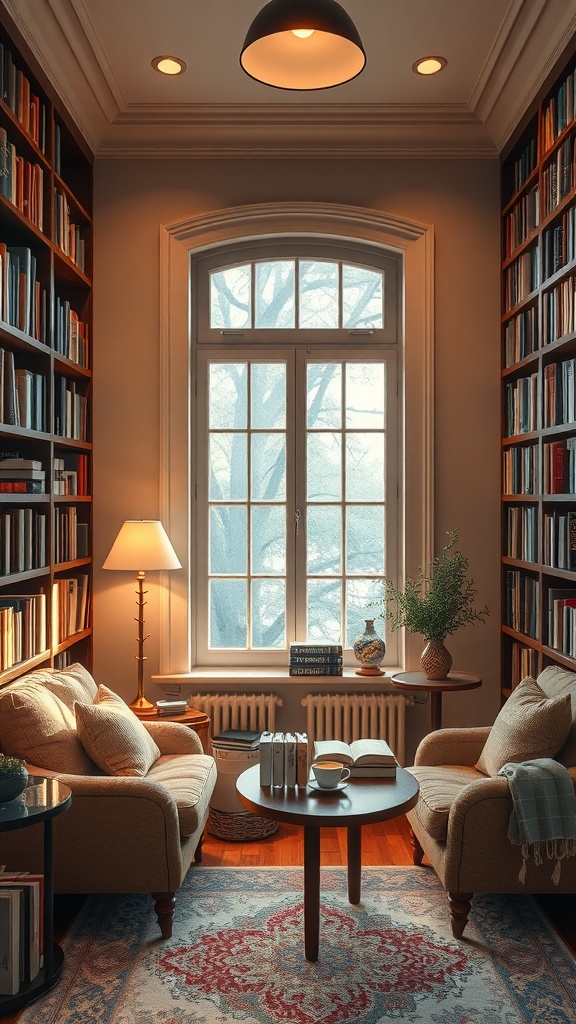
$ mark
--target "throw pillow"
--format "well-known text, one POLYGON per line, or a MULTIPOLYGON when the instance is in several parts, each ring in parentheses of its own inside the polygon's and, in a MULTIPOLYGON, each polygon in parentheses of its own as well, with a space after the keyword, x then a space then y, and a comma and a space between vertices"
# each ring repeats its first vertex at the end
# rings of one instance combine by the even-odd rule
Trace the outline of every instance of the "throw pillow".
POLYGON ((160 756, 160 750, 144 726, 121 698, 101 684, 92 705, 77 703, 75 707, 77 733, 87 754, 106 774, 117 776, 145 776, 152 765, 160 756))
POLYGON ((527 676, 513 691, 496 718, 476 766, 477 770, 488 776, 496 776, 506 762, 518 763, 536 758, 553 757, 562 746, 568 734, 571 723, 571 708, 569 695, 548 698, 535 680, 527 676))

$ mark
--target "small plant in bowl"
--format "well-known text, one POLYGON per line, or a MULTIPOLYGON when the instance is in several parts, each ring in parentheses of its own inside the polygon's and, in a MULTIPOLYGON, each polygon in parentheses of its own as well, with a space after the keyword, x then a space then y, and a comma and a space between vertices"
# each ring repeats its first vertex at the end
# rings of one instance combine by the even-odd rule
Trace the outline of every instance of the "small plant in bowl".
POLYGON ((8 802, 16 798, 25 789, 28 782, 28 773, 25 761, 21 758, 6 756, 0 753, 0 803, 8 802))

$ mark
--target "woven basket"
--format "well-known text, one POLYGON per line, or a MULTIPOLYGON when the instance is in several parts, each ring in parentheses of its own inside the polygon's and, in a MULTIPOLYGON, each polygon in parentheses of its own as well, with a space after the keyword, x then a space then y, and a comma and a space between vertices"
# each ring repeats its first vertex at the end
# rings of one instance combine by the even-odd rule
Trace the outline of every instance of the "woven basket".
POLYGON ((253 841, 269 837, 279 830, 279 822, 255 815, 250 812, 224 812, 210 807, 207 828, 208 833, 216 838, 231 841, 253 841))

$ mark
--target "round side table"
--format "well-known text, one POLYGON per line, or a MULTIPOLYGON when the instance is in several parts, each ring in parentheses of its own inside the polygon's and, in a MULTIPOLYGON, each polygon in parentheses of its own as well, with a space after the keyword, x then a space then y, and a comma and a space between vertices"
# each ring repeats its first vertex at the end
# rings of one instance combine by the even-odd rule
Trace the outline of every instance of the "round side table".
POLYGON ((406 672, 394 673, 391 677, 392 683, 400 689, 409 690, 415 693, 420 692, 429 692, 431 697, 431 727, 433 731, 442 728, 442 696, 443 692, 457 691, 478 688, 482 682, 481 676, 459 671, 451 671, 445 679, 441 680, 428 679, 424 672, 406 672))

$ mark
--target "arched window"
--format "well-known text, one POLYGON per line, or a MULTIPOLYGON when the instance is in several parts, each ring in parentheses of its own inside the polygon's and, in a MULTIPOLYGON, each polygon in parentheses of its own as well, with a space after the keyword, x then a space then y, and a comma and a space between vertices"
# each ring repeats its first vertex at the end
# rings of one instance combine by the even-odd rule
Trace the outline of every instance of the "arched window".
MULTIPOLYGON (((191 548, 196 554, 190 597, 191 644, 196 665, 286 665, 290 641, 343 644, 345 661, 355 663, 351 648, 367 617, 376 617, 384 576, 398 577, 401 550, 401 497, 403 493, 402 340, 403 263, 401 253, 335 240, 276 238, 217 247, 190 258, 191 364, 194 400, 191 404, 191 548)), ((396 634, 386 635, 388 664, 397 664, 396 634)))

